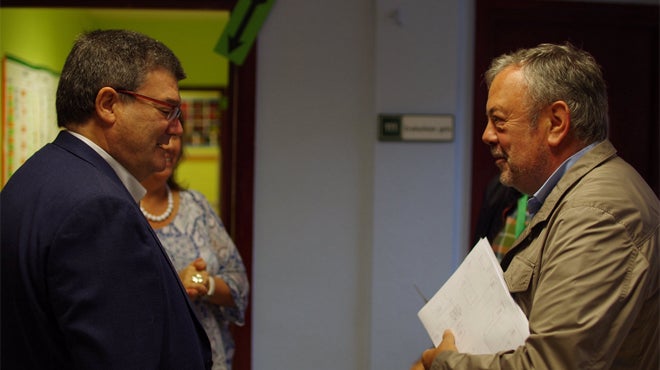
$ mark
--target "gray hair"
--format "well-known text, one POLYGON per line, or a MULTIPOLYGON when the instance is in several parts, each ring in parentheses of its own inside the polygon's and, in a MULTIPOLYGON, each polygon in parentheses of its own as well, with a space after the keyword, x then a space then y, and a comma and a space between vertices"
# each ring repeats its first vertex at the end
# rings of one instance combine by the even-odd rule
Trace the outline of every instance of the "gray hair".
POLYGON ((609 122, 608 111, 607 89, 600 67, 589 53, 579 49, 568 42, 562 45, 544 43, 530 49, 520 49, 514 52, 502 55, 494 59, 485 74, 486 83, 489 89, 497 74, 509 66, 520 68, 528 86, 528 107, 535 125, 540 110, 553 102, 560 100, 566 102, 570 110, 572 130, 577 138, 588 144, 607 139, 609 122))
POLYGON ((96 30, 79 35, 65 62, 60 78, 56 95, 56 107, 59 127, 83 123, 92 116, 98 91, 104 87, 112 87, 117 89, 136 90, 144 83, 147 73, 160 68, 167 70, 179 81, 186 77, 179 60, 169 48, 160 42, 140 33, 124 30, 96 30))

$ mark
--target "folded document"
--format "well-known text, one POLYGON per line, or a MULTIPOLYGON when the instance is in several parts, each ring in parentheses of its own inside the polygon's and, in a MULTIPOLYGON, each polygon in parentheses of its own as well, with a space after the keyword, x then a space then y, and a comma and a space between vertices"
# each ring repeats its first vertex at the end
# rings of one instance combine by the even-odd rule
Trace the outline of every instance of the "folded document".
POLYGON ((444 330, 449 329, 454 333, 457 348, 461 352, 479 354, 486 354, 515 349, 524 343, 529 334, 529 330, 527 318, 511 296, 503 277, 503 272, 486 238, 479 241, 454 273, 417 314, 436 347, 441 342, 444 330))

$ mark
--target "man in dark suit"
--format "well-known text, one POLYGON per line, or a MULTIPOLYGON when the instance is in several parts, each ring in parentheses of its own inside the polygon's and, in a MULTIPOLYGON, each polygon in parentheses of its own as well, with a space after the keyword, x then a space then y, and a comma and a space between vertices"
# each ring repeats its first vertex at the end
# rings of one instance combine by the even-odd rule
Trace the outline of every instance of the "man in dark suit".
POLYGON ((521 193, 517 189, 505 185, 500 182, 499 176, 495 176, 490 181, 485 191, 475 231, 473 246, 482 238, 487 238, 498 261, 502 260, 520 234, 528 223, 530 215, 527 209, 527 196, 521 193))
POLYGON ((505 225, 505 220, 506 216, 516 205, 521 193, 514 188, 502 184, 499 179, 499 174, 491 179, 485 190, 475 230, 475 234, 471 245, 475 245, 480 239, 485 237, 492 244, 505 225))
POLYGON ((146 36, 127 30, 91 31, 78 38, 64 65, 57 92, 58 125, 63 128, 55 140, 36 153, 12 176, 0 195, 2 299, 1 315, 1 368, 9 369, 209 369, 211 365, 210 346, 205 333, 195 316, 177 274, 153 231, 139 210, 138 201, 146 193, 138 181, 165 167, 165 151, 161 148, 172 136, 182 134, 178 81, 186 77, 178 59, 166 46, 146 36))

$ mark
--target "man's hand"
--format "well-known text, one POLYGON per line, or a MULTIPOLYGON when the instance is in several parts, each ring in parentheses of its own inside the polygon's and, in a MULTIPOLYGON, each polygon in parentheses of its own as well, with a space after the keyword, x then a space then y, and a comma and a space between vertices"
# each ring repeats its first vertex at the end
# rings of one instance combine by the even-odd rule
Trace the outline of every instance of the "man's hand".
POLYGON ((443 338, 441 343, 435 348, 429 349, 423 352, 421 360, 413 365, 410 370, 423 370, 421 369, 429 370, 436 356, 441 352, 448 351, 459 352, 455 345, 455 340, 453 334, 450 330, 445 330, 443 334, 443 338))
POLYGON ((416 362, 411 366, 410 370, 425 370, 424 365, 422 363, 421 358, 420 360, 416 362))
POLYGON ((442 341, 438 347, 437 346, 438 352, 446 351, 449 351, 458 352, 458 350, 455 344, 455 339, 451 330, 445 330, 443 333, 443 337, 442 341))

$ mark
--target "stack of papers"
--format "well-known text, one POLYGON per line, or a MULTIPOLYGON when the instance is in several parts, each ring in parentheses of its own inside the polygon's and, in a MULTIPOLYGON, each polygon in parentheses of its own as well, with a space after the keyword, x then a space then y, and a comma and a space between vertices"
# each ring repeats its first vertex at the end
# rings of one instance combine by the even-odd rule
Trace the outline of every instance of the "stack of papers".
POLYGON ((456 346, 460 352, 479 354, 487 354, 514 349, 523 344, 529 335, 529 330, 527 318, 511 296, 503 277, 503 272, 486 238, 478 242, 456 271, 418 313, 419 318, 430 336, 435 346, 439 346, 444 330, 449 329, 454 333, 456 346))

